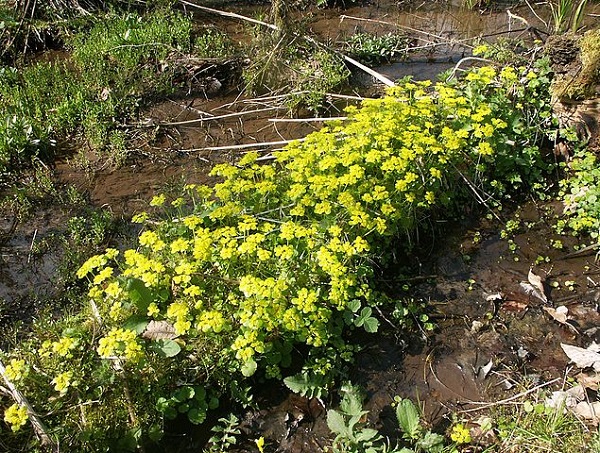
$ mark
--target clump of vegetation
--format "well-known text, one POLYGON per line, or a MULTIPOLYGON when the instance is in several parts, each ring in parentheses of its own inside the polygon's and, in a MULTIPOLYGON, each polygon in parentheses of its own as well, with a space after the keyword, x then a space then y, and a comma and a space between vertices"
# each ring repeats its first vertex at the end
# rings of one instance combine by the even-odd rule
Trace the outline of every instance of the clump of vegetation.
MULTIPOLYGON (((361 452, 378 453, 457 453, 461 451, 484 451, 488 452, 523 451, 537 452, 554 451, 560 452, 579 451, 596 451, 588 447, 598 445, 598 435, 588 431, 584 425, 573 414, 556 407, 551 407, 539 401, 525 400, 516 405, 500 406, 489 416, 481 416, 471 419, 453 417, 448 428, 443 433, 437 433, 427 429, 418 407, 409 399, 396 396, 393 403, 399 432, 399 441, 395 446, 377 430, 369 427, 360 392, 356 387, 346 384, 341 387, 342 398, 338 409, 330 409, 327 413, 327 422, 330 429, 336 436, 330 450, 339 453, 361 452)), ((544 396, 541 392, 538 397, 544 396)))
MULTIPOLYGON (((348 119, 325 128, 277 153, 274 164, 258 165, 258 153, 249 153, 235 165, 218 165, 212 172, 222 180, 213 187, 188 185, 181 195, 170 199, 158 194, 151 203, 158 212, 136 217, 143 227, 138 247, 125 250, 109 249, 85 262, 77 276, 89 282, 88 301, 81 312, 52 326, 36 327, 34 335, 2 358, 15 369, 12 378, 63 447, 85 452, 85 445, 94 445, 94 451, 125 441, 135 445, 159 439, 164 420, 182 413, 193 423, 201 423, 223 394, 240 399, 240 382, 253 375, 282 380, 296 345, 305 345, 310 353, 294 359, 305 375, 320 376, 324 388, 335 374, 339 360, 351 360, 353 347, 347 343, 344 333, 351 329, 378 330, 377 307, 387 301, 373 286, 373 262, 387 259, 391 239, 415 230, 425 216, 452 212, 455 202, 473 189, 489 204, 540 183, 548 169, 535 144, 548 112, 532 101, 546 95, 548 81, 543 63, 532 69, 483 67, 468 70, 463 78, 434 84, 404 80, 383 98, 364 101, 361 107, 347 109, 348 119)), ((16 439, 26 445, 28 424, 15 419, 16 439)), ((13 405, 3 396, 5 408, 13 405)))
POLYGON ((351 56, 364 64, 376 66, 402 58, 406 58, 406 54, 410 43, 409 39, 405 34, 391 33, 384 34, 379 36, 363 32, 359 32, 352 35, 344 44, 343 49, 351 56))
MULTIPOLYGON (((0 21, 2 33, 0 33, 0 59, 8 62, 21 59, 23 54, 44 49, 61 47, 66 38, 72 34, 73 30, 88 24, 94 14, 101 14, 111 11, 126 11, 139 9, 139 2, 132 0, 52 0, 43 2, 31 1, 0 1, 0 21)), ((150 10, 172 7, 174 0, 149 0, 144 2, 146 10, 150 10)))
POLYGON ((197 36, 194 42, 194 52, 197 57, 202 58, 222 58, 229 57, 237 51, 236 46, 228 35, 216 29, 210 28, 206 28, 197 36))
MULTIPOLYGON (((108 16, 94 23, 88 31, 74 36, 70 41, 72 56, 69 60, 60 62, 41 62, 24 68, 0 67, 0 96, 3 100, 0 113, 0 174, 15 171, 36 156, 47 157, 56 152, 56 141, 80 137, 97 150, 109 149, 107 159, 118 163, 126 157, 126 142, 124 131, 116 129, 119 123, 133 116, 143 104, 172 92, 178 87, 176 61, 181 62, 182 57, 193 53, 191 40, 192 26, 189 18, 177 12, 158 11, 145 16, 132 13, 108 16)), ((210 54, 210 35, 198 41, 205 56, 210 54)), ((216 56, 222 56, 226 48, 218 46, 216 56)))
POLYGON ((343 60, 340 56, 326 49, 316 47, 316 43, 308 43, 303 39, 294 37, 290 34, 272 36, 268 34, 260 34, 252 55, 253 63, 244 69, 243 76, 245 82, 246 90, 250 93, 281 92, 283 90, 290 95, 288 103, 290 109, 305 108, 317 112, 325 106, 325 95, 344 86, 348 81, 350 73, 343 60))
MULTIPOLYGON (((582 421, 569 411, 562 408, 551 407, 538 400, 526 400, 519 404, 510 408, 502 406, 493 412, 494 428, 499 442, 494 451, 525 451, 539 453, 550 451, 562 452, 579 451, 598 451, 594 448, 598 443, 599 436, 597 431, 589 430, 582 421)), ((544 396, 543 392, 539 396, 544 396)))
POLYGON ((570 175, 561 181, 561 197, 564 204, 564 211, 565 217, 557 222, 557 230, 562 233, 567 229, 575 235, 588 234, 596 241, 600 234, 600 169, 596 154, 584 150, 576 153, 570 164, 570 175))
POLYGON ((558 65, 557 69, 561 70, 561 64, 566 66, 554 80, 552 86, 553 97, 560 100, 580 100, 593 98, 596 94, 596 89, 600 81, 600 28, 586 33, 581 37, 567 35, 553 37, 549 45, 548 52, 558 65))
POLYGON ((443 435, 435 433, 424 428, 419 411, 411 400, 397 397, 394 402, 396 418, 403 442, 403 445, 392 446, 377 430, 366 426, 365 417, 369 412, 363 409, 362 396, 357 388, 348 384, 341 387, 342 399, 338 410, 331 409, 327 413, 327 423, 330 430, 336 435, 331 450, 335 453, 367 452, 372 453, 421 453, 451 451, 456 451, 456 446, 470 442, 470 437, 463 436, 459 438, 455 435, 455 429, 452 437, 457 439, 454 443, 447 440, 443 435))
POLYGON ((585 11, 588 1, 586 0, 553 0, 548 3, 551 9, 552 17, 552 26, 551 31, 556 34, 560 34, 569 31, 572 33, 576 33, 579 29, 584 19, 585 11))

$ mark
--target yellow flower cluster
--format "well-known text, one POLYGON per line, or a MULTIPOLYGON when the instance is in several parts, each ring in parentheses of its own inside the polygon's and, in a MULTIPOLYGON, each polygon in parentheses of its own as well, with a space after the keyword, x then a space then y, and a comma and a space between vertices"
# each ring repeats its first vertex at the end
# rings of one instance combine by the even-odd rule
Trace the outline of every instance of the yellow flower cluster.
POLYGON ((215 310, 209 310, 201 313, 196 319, 197 327, 199 331, 206 332, 211 331, 215 333, 219 333, 230 328, 222 312, 215 310))
POLYGON ((24 360, 20 359, 11 359, 8 365, 6 365, 4 375, 8 380, 14 383, 19 381, 27 374, 28 368, 24 360))
POLYGON ((112 328, 105 337, 100 338, 97 350, 98 354, 103 358, 122 357, 133 362, 137 361, 142 357, 143 353, 141 344, 138 342, 136 332, 132 330, 120 328, 112 328))
POLYGON ((14 432, 18 431, 23 426, 27 423, 29 417, 28 416, 27 408, 24 406, 20 406, 17 404, 13 404, 5 410, 4 415, 4 421, 11 426, 11 430, 14 432))
POLYGON ((175 321, 174 325, 175 331, 178 335, 182 335, 186 334, 191 327, 190 314, 190 310, 186 303, 182 302, 174 302, 168 306, 166 314, 167 318, 171 319, 175 321))
POLYGON ((59 374, 50 382, 54 385, 54 389, 62 395, 66 394, 68 390, 72 383, 71 380, 73 378, 73 374, 70 370, 59 374))
POLYGON ((38 350, 39 354, 43 357, 47 357, 56 356, 64 358, 69 358, 73 357, 73 351, 77 348, 78 344, 77 339, 69 337, 61 337, 58 341, 45 340, 41 346, 38 350))
POLYGON ((127 267, 122 273, 123 276, 135 277, 140 279, 149 287, 157 287, 163 282, 161 278, 166 270, 165 265, 158 259, 147 258, 147 256, 140 252, 131 249, 124 252, 125 263, 127 267))
POLYGON ((77 342, 72 338, 68 337, 64 337, 57 341, 52 344, 52 352, 62 357, 66 357, 71 356, 71 351, 77 346, 77 342))
POLYGON ((462 444, 469 444, 472 440, 469 429, 459 422, 458 424, 454 425, 450 434, 450 438, 457 444, 461 445, 462 444))

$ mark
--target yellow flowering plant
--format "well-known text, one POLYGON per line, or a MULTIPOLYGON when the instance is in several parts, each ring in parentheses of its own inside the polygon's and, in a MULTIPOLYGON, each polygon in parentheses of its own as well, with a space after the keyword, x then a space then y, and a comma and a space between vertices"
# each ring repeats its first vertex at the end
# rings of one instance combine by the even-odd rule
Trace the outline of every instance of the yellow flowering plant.
POLYGON ((4 411, 4 421, 10 425, 12 431, 19 431, 27 422, 29 418, 27 410, 25 406, 20 406, 17 404, 13 404, 4 411))
POLYGON ((365 100, 360 107, 348 107, 346 121, 336 122, 277 153, 272 164, 257 163, 258 153, 247 153, 236 165, 218 164, 211 173, 220 181, 213 186, 189 185, 172 199, 160 193, 151 200, 153 211, 135 217, 143 227, 136 247, 121 251, 110 249, 85 261, 76 275, 88 282, 89 309, 66 321, 69 327, 58 333, 56 327, 38 334, 36 352, 21 358, 16 350, 9 358, 26 361, 27 367, 12 365, 19 387, 38 396, 34 404, 49 416, 48 424, 68 434, 63 444, 74 449, 93 440, 101 443, 136 432, 135 444, 159 436, 163 420, 184 412, 193 423, 201 423, 224 391, 240 399, 239 382, 255 374, 281 380, 294 358, 325 387, 343 360, 351 360, 353 348, 344 333, 354 328, 376 333, 380 325, 375 313, 388 299, 378 293, 373 282, 374 264, 389 258, 392 240, 417 229, 425 217, 452 213, 473 189, 488 200, 499 199, 540 181, 547 167, 535 145, 549 112, 543 101, 547 78, 542 64, 531 69, 483 67, 469 70, 463 78, 437 83, 403 80, 380 99, 365 100), (306 346, 306 358, 291 354, 297 344, 306 346))

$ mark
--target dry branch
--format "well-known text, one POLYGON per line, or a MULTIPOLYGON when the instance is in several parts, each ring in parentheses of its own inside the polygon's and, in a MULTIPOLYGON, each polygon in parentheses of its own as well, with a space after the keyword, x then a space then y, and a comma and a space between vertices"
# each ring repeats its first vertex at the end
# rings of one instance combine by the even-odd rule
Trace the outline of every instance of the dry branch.
POLYGON ((529 27, 513 30, 500 31, 479 36, 476 38, 468 38, 458 39, 458 40, 427 32, 419 29, 404 25, 378 20, 345 15, 341 15, 340 18, 341 21, 348 19, 356 21, 361 21, 392 26, 407 31, 420 34, 428 38, 435 38, 441 42, 433 42, 428 39, 419 37, 414 38, 429 44, 408 48, 407 50, 412 51, 426 49, 442 45, 458 45, 472 48, 473 46, 467 43, 475 39, 479 39, 517 32, 523 31, 527 31, 529 27))
POLYGON ((266 142, 245 144, 237 145, 229 145, 213 147, 195 148, 179 150, 179 152, 183 152, 188 153, 202 151, 219 151, 236 150, 240 150, 254 148, 269 148, 275 146, 287 145, 292 142, 296 141, 300 142, 306 140, 306 138, 297 138, 299 139, 281 140, 283 141, 266 142))
POLYGON ((169 122, 159 123, 160 126, 166 126, 168 127, 175 126, 187 125, 209 121, 237 117, 255 113, 260 113, 268 111, 284 109, 284 107, 267 107, 267 108, 238 112, 217 116, 213 116, 184 121, 174 122, 169 122))
POLYGON ((480 405, 480 407, 463 410, 459 411, 461 413, 468 413, 490 408, 491 407, 507 404, 517 400, 534 392, 540 389, 551 385, 562 380, 562 378, 556 378, 552 380, 541 384, 508 398, 501 400, 493 402, 489 402, 467 401, 467 404, 480 405))
POLYGON ((215 9, 199 5, 189 2, 185 0, 179 0, 179 3, 188 6, 204 11, 222 16, 227 17, 238 19, 253 23, 270 28, 274 30, 280 30, 277 26, 258 20, 254 19, 238 14, 215 9))
POLYGON ((59 452, 58 444, 47 434, 45 426, 25 397, 7 377, 5 373, 5 366, 0 359, 0 374, 4 381, 7 390, 18 405, 23 406, 27 409, 27 413, 32 426, 35 433, 42 445, 47 446, 53 452, 59 452))
POLYGON ((291 122, 295 123, 308 122, 314 122, 337 121, 341 121, 346 120, 349 118, 344 116, 342 117, 331 117, 309 118, 272 118, 267 121, 274 122, 278 122, 287 123, 291 122))

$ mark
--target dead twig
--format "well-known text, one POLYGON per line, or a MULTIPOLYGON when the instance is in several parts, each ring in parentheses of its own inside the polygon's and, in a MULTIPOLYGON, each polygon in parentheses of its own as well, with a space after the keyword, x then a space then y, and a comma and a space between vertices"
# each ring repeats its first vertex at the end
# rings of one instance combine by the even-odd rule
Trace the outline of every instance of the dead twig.
POLYGON ((297 91, 293 92, 274 95, 265 96, 261 96, 249 99, 240 98, 239 96, 232 102, 227 103, 213 109, 211 110, 214 111, 223 109, 227 109, 235 105, 240 103, 245 104, 253 104, 264 105, 267 103, 264 101, 274 101, 297 95, 307 94, 310 91, 304 90, 302 91, 297 91))
POLYGON ((0 359, 0 374, 4 381, 6 388, 14 400, 19 406, 23 406, 27 409, 27 413, 33 429, 36 435, 42 444, 47 447, 53 452, 58 452, 59 450, 58 444, 48 435, 45 425, 40 418, 35 412, 31 405, 25 397, 8 378, 5 373, 6 370, 4 365, 0 359))
POLYGON ((174 122, 166 122, 157 124, 160 126, 170 127, 188 125, 210 121, 236 117, 257 113, 260 113, 269 111, 285 109, 284 107, 279 107, 276 106, 246 111, 238 112, 216 116, 211 116, 190 120, 174 122))
POLYGON ((188 6, 207 12, 225 17, 233 18, 245 21, 266 27, 275 30, 280 30, 277 26, 262 21, 238 14, 215 9, 203 6, 183 0, 179 0, 179 3, 188 6))
POLYGON ((530 394, 540 389, 551 385, 562 380, 562 378, 555 378, 555 379, 539 385, 513 396, 499 401, 491 402, 484 402, 468 401, 465 403, 475 405, 480 405, 480 407, 474 408, 458 411, 460 413, 468 413, 483 410, 488 408, 510 403, 530 394))
POLYGON ((578 250, 568 254, 560 258, 561 260, 564 259, 568 259, 582 256, 594 251, 599 248, 600 248, 600 243, 596 243, 598 244, 593 244, 582 248, 578 250))
MULTIPOLYGON (((490 213, 499 221, 502 222, 500 218, 495 212, 488 204, 486 200, 483 199, 480 193, 477 188, 470 179, 465 176, 459 169, 455 167, 455 169, 459 175, 463 180, 474 195, 477 202, 478 202, 487 208, 490 213)), ((483 195, 486 195, 490 200, 492 197, 482 191, 483 195)))
POLYGON ((348 120, 348 117, 322 117, 320 118, 274 118, 268 119, 269 122, 273 122, 277 123, 279 122, 284 123, 290 123, 315 122, 338 121, 348 120))
POLYGON ((216 151, 239 150, 253 148, 270 148, 274 146, 279 146, 286 145, 292 142, 299 141, 297 142, 305 141, 307 139, 305 138, 294 139, 270 142, 253 143, 237 145, 229 145, 212 147, 198 148, 183 149, 177 151, 184 153, 189 153, 201 151, 216 151))
POLYGON ((372 100, 375 98, 367 98, 359 96, 346 95, 333 93, 326 93, 327 98, 328 97, 340 99, 351 100, 355 100, 362 101, 368 99, 372 100))
POLYGON ((464 62, 471 61, 478 61, 483 62, 489 64, 493 64, 493 61, 488 59, 477 57, 465 57, 458 61, 458 62, 454 67, 452 71, 450 77, 449 75, 448 80, 450 80, 454 78, 456 73, 460 68, 460 67, 464 62))

